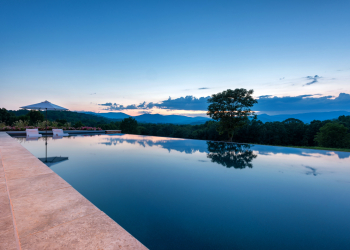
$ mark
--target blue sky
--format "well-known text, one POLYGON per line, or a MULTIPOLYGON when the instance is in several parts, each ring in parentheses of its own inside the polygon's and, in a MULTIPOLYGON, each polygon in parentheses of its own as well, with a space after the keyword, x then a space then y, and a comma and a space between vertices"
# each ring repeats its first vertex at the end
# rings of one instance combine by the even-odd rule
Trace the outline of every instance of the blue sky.
POLYGON ((103 112, 107 109, 113 111, 121 111, 132 115, 144 112, 167 114, 203 115, 206 109, 191 105, 196 100, 203 100, 210 95, 227 89, 241 88, 254 89, 256 98, 263 96, 257 110, 266 113, 278 113, 341 110, 350 110, 348 95, 350 91, 350 14, 350 1, 151 1, 0 1, 0 108, 17 109, 21 106, 47 100, 70 109, 103 112), (170 100, 177 101, 178 105, 163 105, 170 100), (334 104, 321 106, 324 100, 334 104))

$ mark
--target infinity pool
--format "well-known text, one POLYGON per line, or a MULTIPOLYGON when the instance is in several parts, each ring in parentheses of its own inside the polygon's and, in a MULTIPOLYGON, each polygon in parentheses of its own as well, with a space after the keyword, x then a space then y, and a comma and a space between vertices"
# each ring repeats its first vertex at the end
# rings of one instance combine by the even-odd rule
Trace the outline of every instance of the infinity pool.
POLYGON ((349 249, 350 243, 350 153, 252 145, 236 144, 121 134, 117 135, 74 136, 61 139, 48 138, 46 147, 44 137, 35 142, 17 138, 23 146, 44 162, 82 194, 150 249, 170 250, 209 249, 349 249))

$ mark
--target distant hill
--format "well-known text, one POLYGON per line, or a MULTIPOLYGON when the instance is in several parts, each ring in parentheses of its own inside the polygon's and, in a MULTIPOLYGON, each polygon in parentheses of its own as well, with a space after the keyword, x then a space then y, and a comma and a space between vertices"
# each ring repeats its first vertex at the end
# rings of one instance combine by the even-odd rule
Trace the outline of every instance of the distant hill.
POLYGON ((165 115, 167 116, 156 114, 144 114, 142 115, 133 117, 139 122, 148 123, 163 123, 184 124, 194 124, 192 123, 200 124, 204 123, 210 120, 212 120, 211 119, 204 117, 190 117, 178 115, 165 115))
POLYGON ((324 120, 328 120, 337 119, 338 117, 343 115, 348 116, 350 115, 350 112, 344 111, 332 111, 330 112, 314 112, 310 113, 292 114, 271 115, 264 114, 258 115, 258 120, 260 120, 263 122, 283 121, 289 118, 293 118, 298 119, 304 122, 305 123, 309 123, 314 120, 319 120, 323 121, 324 120))
POLYGON ((169 115, 149 114, 145 114, 137 116, 130 116, 124 113, 120 112, 97 113, 91 112, 84 112, 87 114, 99 116, 101 116, 105 118, 112 119, 121 120, 125 118, 131 117, 135 118, 138 122, 143 123, 162 123, 183 124, 192 124, 190 125, 202 124, 211 119, 204 117, 190 117, 178 115, 169 115))
POLYGON ((88 112, 84 112, 82 113, 93 115, 101 116, 109 119, 113 119, 122 120, 122 119, 130 117, 130 116, 124 113, 120 112, 116 112, 100 113, 88 112))
MULTIPOLYGON (((91 112, 83 112, 83 113, 95 116, 107 118, 108 119, 121 120, 125 118, 131 117, 135 118, 138 122, 143 123, 163 123, 180 124, 199 125, 211 120, 210 118, 204 117, 190 117, 179 115, 171 115, 149 114, 145 114, 137 116, 130 116, 124 113, 120 112, 97 113, 91 112)), ((289 118, 295 118, 300 120, 305 123, 309 123, 314 120, 321 120, 336 119, 340 116, 343 115, 347 116, 350 115, 350 112, 344 111, 333 111, 331 112, 318 112, 295 114, 269 115, 265 114, 258 115, 258 120, 264 122, 283 121, 289 118)))

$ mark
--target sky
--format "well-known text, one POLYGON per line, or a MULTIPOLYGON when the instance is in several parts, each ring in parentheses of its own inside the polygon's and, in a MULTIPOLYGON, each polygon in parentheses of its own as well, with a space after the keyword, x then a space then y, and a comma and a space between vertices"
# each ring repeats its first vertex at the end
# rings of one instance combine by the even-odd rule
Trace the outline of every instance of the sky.
POLYGON ((208 97, 224 90, 239 88, 253 89, 259 103, 253 108, 261 113, 274 114, 315 112, 339 110, 350 111, 350 14, 350 1, 324 0, 262 1, 190 1, 63 1, 19 1, 0 0, 0 107, 13 110, 25 105, 33 104, 46 100, 74 111, 113 112, 123 112, 133 116, 145 113, 180 114, 191 116, 205 115, 208 97))

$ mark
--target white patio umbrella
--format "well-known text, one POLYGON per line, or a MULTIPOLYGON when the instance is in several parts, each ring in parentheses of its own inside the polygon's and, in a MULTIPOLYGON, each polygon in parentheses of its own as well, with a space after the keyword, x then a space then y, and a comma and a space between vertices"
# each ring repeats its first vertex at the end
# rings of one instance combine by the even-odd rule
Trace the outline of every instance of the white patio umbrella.
POLYGON ((45 101, 43 102, 31 105, 21 107, 19 108, 34 110, 45 110, 46 112, 46 136, 47 134, 47 111, 67 111, 68 109, 61 107, 57 105, 53 104, 52 103, 48 101, 45 101))

